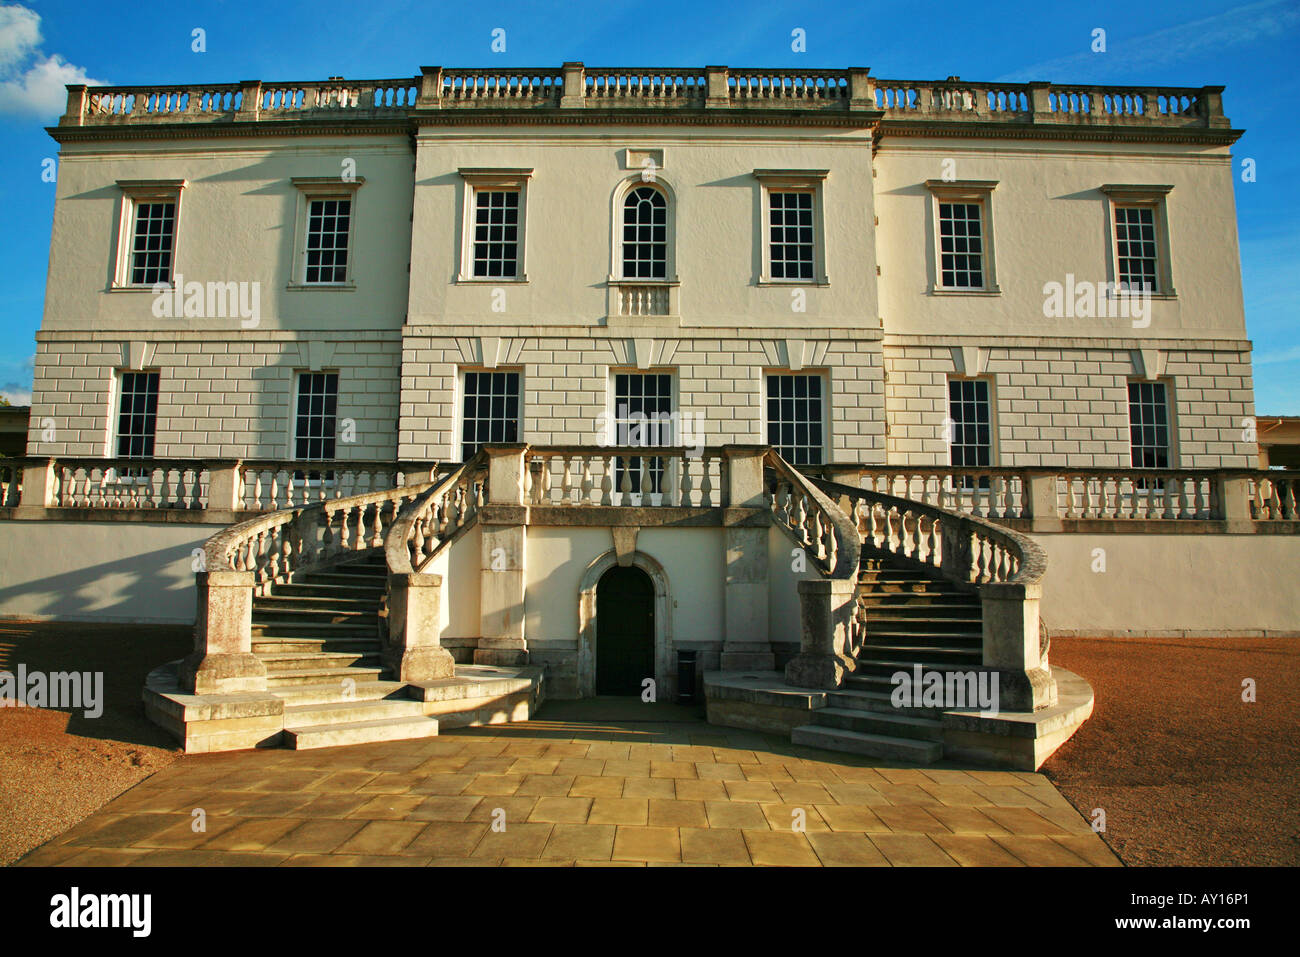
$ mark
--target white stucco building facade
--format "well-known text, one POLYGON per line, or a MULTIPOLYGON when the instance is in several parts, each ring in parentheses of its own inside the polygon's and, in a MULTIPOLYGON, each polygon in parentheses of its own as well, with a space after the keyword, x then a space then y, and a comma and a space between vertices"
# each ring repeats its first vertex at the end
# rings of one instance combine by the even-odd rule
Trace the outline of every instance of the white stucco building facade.
MULTIPOLYGON (((357 728, 292 727, 284 709, 303 673, 392 681, 447 721, 455 710, 429 682, 484 680, 465 668, 512 668, 501 713, 477 704, 476 721, 527 714, 542 692, 561 697, 632 692, 638 675, 677 695, 684 652, 704 673, 768 673, 778 685, 843 690, 869 703, 888 667, 912 661, 998 672, 1012 710, 1085 719, 1092 696, 1057 691, 1038 612, 1057 634, 1300 631, 1300 612, 1268 573, 1232 611, 1206 588, 1226 555, 1259 554, 1276 570, 1295 544, 1295 482, 1260 471, 1233 199, 1232 129, 1218 87, 1152 89, 876 80, 868 71, 617 70, 572 63, 541 71, 423 69, 411 79, 69 89, 68 113, 49 132, 61 144, 45 315, 39 335, 26 469, 0 490, 0 511, 55 541, 130 541, 130 582, 108 588, 91 556, 79 567, 94 602, 76 603, 78 568, 0 570, 24 583, 2 602, 6 613, 188 621, 197 597, 195 654, 155 680, 155 716, 187 739, 235 693, 264 697, 222 741, 200 733, 194 749, 356 740, 357 728), (1198 558, 1157 582, 1165 602, 1154 608, 1132 574, 1083 576, 1101 534, 1119 568, 1165 568, 1194 541, 1198 558), (899 625, 888 604, 922 577, 950 612, 899 625)), ((709 695, 720 722, 796 729, 782 696, 719 680, 709 695)), ((963 726, 942 747, 971 756, 1001 732, 963 726)), ((1045 732, 1008 760, 1034 766, 1065 738, 1045 732)))

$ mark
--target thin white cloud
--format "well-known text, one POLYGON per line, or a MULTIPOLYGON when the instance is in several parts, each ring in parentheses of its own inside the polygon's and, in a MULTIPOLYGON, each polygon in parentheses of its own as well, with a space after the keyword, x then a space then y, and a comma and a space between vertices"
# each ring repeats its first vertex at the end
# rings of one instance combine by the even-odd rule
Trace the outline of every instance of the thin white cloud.
POLYGON ((8 72, 27 58, 27 56, 39 46, 41 40, 39 15, 26 7, 16 6, 0 6, 0 72, 8 72))
POLYGON ((1079 53, 1034 64, 997 78, 1001 82, 1020 82, 1065 79, 1075 81, 1104 77, 1121 70, 1128 75, 1200 55, 1213 53, 1295 29, 1300 23, 1300 8, 1291 0, 1262 0, 1194 21, 1158 30, 1139 37, 1128 37, 1100 20, 1096 25, 1107 30, 1107 53, 1091 52, 1091 34, 1081 34, 1079 53))
POLYGON ((41 40, 39 15, 24 6, 0 6, 0 78, 0 114, 17 114, 53 119, 63 112, 66 102, 66 84, 100 84, 104 82, 89 77, 84 68, 68 63, 60 54, 42 55, 38 52, 41 40))
POLYGON ((63 113, 67 100, 66 84, 100 85, 101 81, 89 77, 84 69, 68 63, 56 54, 38 61, 18 78, 0 83, 0 114, 27 114, 37 116, 56 116, 63 113))

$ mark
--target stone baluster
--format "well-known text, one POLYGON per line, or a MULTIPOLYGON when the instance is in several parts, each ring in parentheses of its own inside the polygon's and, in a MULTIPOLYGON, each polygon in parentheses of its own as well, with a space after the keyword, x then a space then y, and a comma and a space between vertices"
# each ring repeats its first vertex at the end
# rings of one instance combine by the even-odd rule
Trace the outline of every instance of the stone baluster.
POLYGON ((691 507, 693 504, 693 486, 691 474, 692 459, 682 458, 681 463, 680 501, 681 507, 691 507))
POLYGON ((621 464, 621 476, 619 480, 619 498, 618 505, 623 506, 630 505, 630 498, 632 489, 631 472, 631 461, 629 457, 621 457, 616 461, 621 464))
POLYGON ((586 505, 592 504, 591 499, 594 485, 591 467, 591 457, 586 455, 580 455, 581 467, 581 482, 579 504, 586 505))
POLYGON ((602 457, 603 474, 600 485, 601 491, 599 504, 603 506, 609 506, 613 504, 614 477, 616 473, 618 459, 614 457, 602 457))

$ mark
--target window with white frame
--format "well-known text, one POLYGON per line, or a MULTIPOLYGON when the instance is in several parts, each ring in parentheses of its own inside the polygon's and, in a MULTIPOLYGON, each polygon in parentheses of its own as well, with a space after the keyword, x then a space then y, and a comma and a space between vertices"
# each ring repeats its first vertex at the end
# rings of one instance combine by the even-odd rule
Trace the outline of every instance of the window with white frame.
MULTIPOLYGON (((990 383, 984 379, 950 378, 948 382, 949 394, 949 429, 950 465, 960 468, 982 468, 991 466, 992 450, 992 437, 990 383)), ((971 489, 977 485, 974 477, 966 476, 960 480, 960 488, 971 489)), ((988 477, 979 477, 978 484, 980 488, 988 488, 988 477)))
MULTIPOLYGON (((675 439, 673 423, 674 399, 673 375, 665 373, 645 373, 615 372, 614 377, 613 404, 614 440, 617 446, 650 447, 671 445, 675 439)), ((632 493, 642 493, 641 476, 643 465, 641 456, 617 457, 615 473, 615 491, 622 490, 624 473, 628 474, 632 493)), ((649 479, 649 492, 662 492, 665 462, 661 456, 645 457, 644 469, 649 479)))
POLYGON ((1117 280, 1123 289, 1156 291, 1158 264, 1155 219, 1155 210, 1149 206, 1117 205, 1115 209, 1116 236, 1117 280))
POLYGON ((941 202, 939 206, 940 284, 946 288, 983 288, 984 254, 981 203, 941 202))
POLYGON ((149 288, 159 284, 170 285, 174 276, 181 190, 186 186, 185 180, 121 181, 117 183, 122 190, 121 229, 115 286, 149 288))
POLYGON ((1172 187, 1164 186, 1107 184, 1100 189, 1109 197, 1112 228, 1112 268, 1116 286, 1121 290, 1142 290, 1164 297, 1174 295, 1168 241, 1168 219, 1166 198, 1172 187))
POLYGON ((291 289, 353 289, 356 254, 355 243, 357 219, 358 191, 365 181, 361 177, 345 180, 335 177, 293 177, 292 182, 298 191, 298 214, 296 230, 293 279, 289 285, 291 289))
POLYGON ((787 462, 797 466, 822 464, 824 452, 825 409, 824 404, 824 377, 819 374, 795 374, 773 373, 766 377, 766 418, 767 440, 787 462))
POLYGON ((1131 465, 1136 468, 1168 468, 1170 464, 1170 423, 1167 388, 1164 382, 1134 381, 1128 383, 1131 454, 1131 465))
POLYGON ((526 282, 525 263, 528 182, 533 172, 532 168, 459 168, 464 183, 463 228, 457 282, 526 282))
POLYGON ((152 458, 155 453, 157 410, 159 395, 159 371, 126 371, 119 372, 116 441, 116 456, 122 458, 152 458))
POLYGON ((514 278, 518 275, 520 192, 515 190, 477 189, 474 194, 475 208, 473 255, 473 275, 477 278, 514 278))
POLYGON ((782 170, 760 169, 753 172, 760 185, 763 222, 761 232, 762 247, 759 283, 799 283, 826 284, 822 199, 827 170, 782 170))
POLYGON ((925 183, 932 195, 935 238, 933 292, 997 292, 994 269, 991 195, 997 183, 989 181, 931 181, 925 183))
POLYGON ((622 206, 621 251, 622 279, 668 279, 668 201, 663 191, 654 186, 643 185, 630 190, 624 198, 622 206))
POLYGON ((464 371, 461 432, 462 436, 462 461, 469 461, 485 444, 518 443, 520 434, 521 378, 519 371, 464 371))
POLYGON ((308 284, 340 284, 347 281, 349 260, 352 214, 352 201, 350 197, 322 197, 308 199, 308 210, 303 283, 308 284))
POLYGON ((334 460, 336 449, 336 423, 338 396, 338 372, 301 372, 298 374, 294 422, 294 458, 305 461, 334 460))
POLYGON ((774 280, 810 280, 814 279, 815 253, 813 211, 814 194, 810 191, 771 190, 768 195, 769 205, 769 233, 771 272, 774 280))
POLYGON ((136 203, 131 252, 131 285, 151 285, 171 282, 177 204, 173 201, 156 201, 136 203))

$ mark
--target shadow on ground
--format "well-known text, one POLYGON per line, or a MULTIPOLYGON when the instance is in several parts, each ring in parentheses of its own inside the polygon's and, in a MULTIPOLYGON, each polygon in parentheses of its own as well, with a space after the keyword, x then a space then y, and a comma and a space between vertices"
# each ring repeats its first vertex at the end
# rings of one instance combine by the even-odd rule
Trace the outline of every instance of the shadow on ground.
POLYGON ((173 739, 146 719, 140 694, 148 673, 160 664, 187 655, 192 647, 192 626, 0 621, 0 671, 15 672, 21 663, 28 671, 100 673, 103 677, 103 713, 97 718, 86 718, 81 709, 59 709, 68 715, 66 732, 72 735, 160 747, 173 747, 173 739))
POLYGON ((4 864, 72 826, 149 775, 173 762, 180 755, 176 741, 146 719, 140 695, 147 673, 159 664, 185 655, 192 645, 189 626, 149 626, 0 621, 0 671, 17 672, 21 664, 29 672, 88 672, 102 674, 102 715, 87 718, 83 710, 0 706, 0 864, 4 864))

